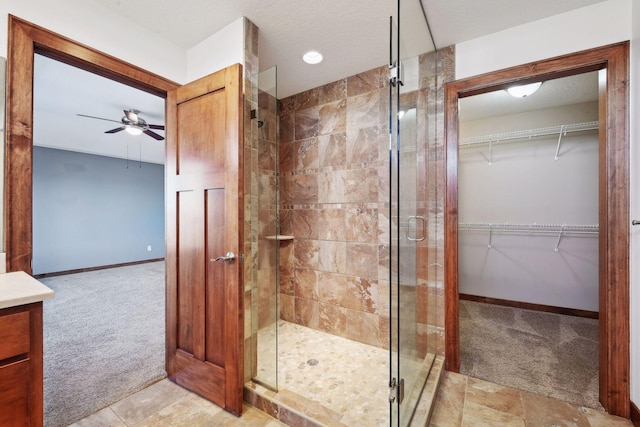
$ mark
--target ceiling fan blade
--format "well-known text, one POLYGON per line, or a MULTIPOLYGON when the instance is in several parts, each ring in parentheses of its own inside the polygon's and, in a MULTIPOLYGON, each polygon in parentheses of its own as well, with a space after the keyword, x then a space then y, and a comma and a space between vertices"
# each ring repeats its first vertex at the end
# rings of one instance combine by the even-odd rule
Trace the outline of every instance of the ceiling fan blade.
POLYGON ((117 128, 106 131, 104 132, 107 133, 111 134, 116 133, 125 130, 126 127, 124 126, 117 128))
POLYGON ((123 110, 125 115, 130 122, 134 123, 138 123, 138 115, 132 111, 130 110, 123 110))
POLYGON ((148 127, 151 129, 164 130, 165 128, 165 126, 163 125, 158 125, 148 124, 148 127))
POLYGON ((118 123, 122 123, 121 121, 104 118, 93 116, 81 114, 77 114, 77 116, 96 119, 113 122, 118 123))
POLYGON ((144 130, 143 132, 146 134, 157 140, 164 140, 164 137, 148 129, 144 130))

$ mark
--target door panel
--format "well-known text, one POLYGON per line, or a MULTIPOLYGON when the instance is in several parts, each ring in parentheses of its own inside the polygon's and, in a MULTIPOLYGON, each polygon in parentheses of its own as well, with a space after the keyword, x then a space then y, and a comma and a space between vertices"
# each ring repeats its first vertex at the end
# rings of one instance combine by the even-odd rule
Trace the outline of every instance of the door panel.
POLYGON ((237 257, 232 263, 214 260, 228 252, 240 254, 243 218, 241 170, 242 119, 241 66, 236 65, 169 92, 167 102, 167 160, 166 164, 167 236, 167 372, 172 380, 236 414, 242 411, 243 347, 242 267, 237 257))

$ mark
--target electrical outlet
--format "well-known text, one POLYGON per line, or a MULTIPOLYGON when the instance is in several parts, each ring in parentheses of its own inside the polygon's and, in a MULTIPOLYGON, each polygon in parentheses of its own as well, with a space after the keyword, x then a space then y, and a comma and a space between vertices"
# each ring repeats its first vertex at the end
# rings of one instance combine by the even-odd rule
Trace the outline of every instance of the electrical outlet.
POLYGON ((150 245, 147 246, 147 251, 150 251, 148 252, 152 251, 152 246, 150 245))

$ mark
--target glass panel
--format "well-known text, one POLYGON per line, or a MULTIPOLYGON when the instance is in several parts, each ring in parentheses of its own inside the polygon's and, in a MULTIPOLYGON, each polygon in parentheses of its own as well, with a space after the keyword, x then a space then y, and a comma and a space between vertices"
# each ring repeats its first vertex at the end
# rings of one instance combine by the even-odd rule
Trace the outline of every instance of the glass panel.
POLYGON ((391 267, 392 298, 391 305, 392 380, 403 381, 404 391, 403 400, 397 399, 392 403, 391 426, 405 426, 410 424, 422 390, 435 356, 435 343, 428 339, 428 319, 435 319, 435 314, 429 304, 429 265, 427 257, 430 239, 426 231, 434 232, 435 226, 429 227, 431 221, 428 208, 430 200, 435 200, 436 182, 428 180, 429 174, 430 153, 435 152, 436 64, 436 53, 419 0, 405 0, 399 3, 398 37, 395 48, 400 65, 399 77, 402 83, 390 89, 391 103, 391 175, 392 187, 390 204, 392 220, 391 267))
POLYGON ((252 113, 251 127, 253 146, 257 148, 257 153, 252 153, 251 178, 251 186, 257 185, 257 191, 250 191, 255 199, 251 204, 252 225, 256 219, 258 228, 257 239, 257 272, 252 290, 252 327, 255 338, 255 345, 253 373, 253 380, 277 391, 277 338, 279 265, 278 261, 280 236, 277 215, 278 198, 277 149, 277 68, 273 67, 258 74, 258 107, 252 113))

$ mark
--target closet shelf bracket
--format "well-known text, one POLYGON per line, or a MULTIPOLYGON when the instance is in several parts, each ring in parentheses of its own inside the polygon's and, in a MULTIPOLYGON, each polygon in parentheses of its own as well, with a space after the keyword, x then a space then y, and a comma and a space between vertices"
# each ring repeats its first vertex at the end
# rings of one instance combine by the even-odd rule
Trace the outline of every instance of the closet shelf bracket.
POLYGON ((562 137, 567 135, 566 134, 565 125, 561 125, 560 129, 557 146, 554 159, 555 160, 557 161, 559 158, 559 154, 561 145, 562 137))
POLYGON ((563 235, 566 224, 563 224, 559 232, 558 237, 555 248, 555 252, 559 252, 559 245, 563 235))

